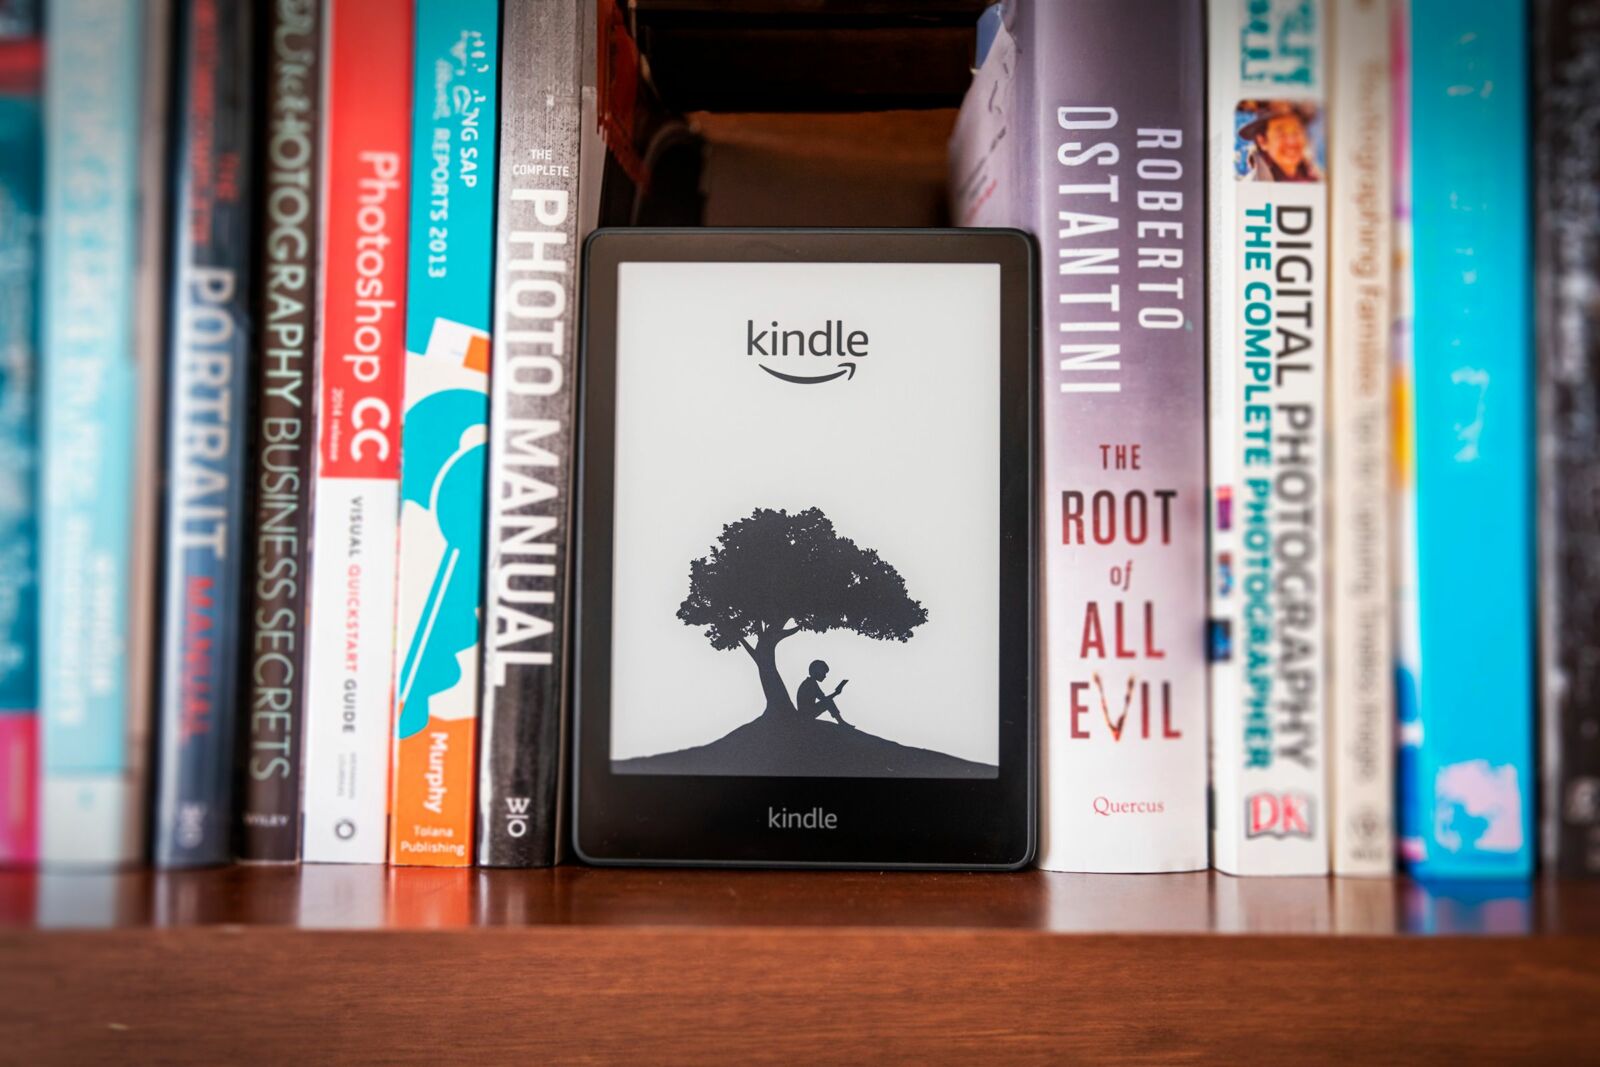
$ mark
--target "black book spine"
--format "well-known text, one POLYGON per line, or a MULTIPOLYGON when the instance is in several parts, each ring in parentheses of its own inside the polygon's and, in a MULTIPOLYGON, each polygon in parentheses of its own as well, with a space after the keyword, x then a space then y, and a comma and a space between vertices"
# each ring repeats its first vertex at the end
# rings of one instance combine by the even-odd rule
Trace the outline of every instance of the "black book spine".
POLYGON ((582 0, 507 0, 503 10, 500 137, 491 376, 490 495, 486 552, 486 604, 476 856, 480 866, 546 866, 558 860, 564 817, 564 724, 569 690, 570 551, 573 477, 574 364, 577 342, 582 0))
POLYGON ((40 0, 0 0, 0 39, 24 39, 37 35, 40 29, 40 0))
POLYGON ((232 798, 241 582, 245 568, 244 505, 246 400, 251 390, 248 304, 251 272, 253 48, 254 4, 251 0, 185 0, 178 6, 171 254, 164 491, 157 771, 153 833, 155 862, 162 866, 193 866, 226 862, 231 858, 232 798))
POLYGON ((264 105, 257 143, 261 166, 257 216, 260 229, 257 288, 255 452, 253 473, 253 567, 248 602, 244 714, 248 716, 240 762, 241 795, 237 831, 239 858, 249 862, 292 862, 299 858, 306 579, 308 572, 310 486, 315 449, 311 409, 317 254, 319 106, 322 0, 269 0, 264 29, 264 105))
POLYGON ((1535 151, 1540 450, 1540 609, 1545 768, 1544 858, 1564 875, 1600 875, 1600 607, 1600 407, 1600 301, 1592 296, 1600 282, 1600 84, 1600 0, 1538 0, 1535 7, 1535 151))

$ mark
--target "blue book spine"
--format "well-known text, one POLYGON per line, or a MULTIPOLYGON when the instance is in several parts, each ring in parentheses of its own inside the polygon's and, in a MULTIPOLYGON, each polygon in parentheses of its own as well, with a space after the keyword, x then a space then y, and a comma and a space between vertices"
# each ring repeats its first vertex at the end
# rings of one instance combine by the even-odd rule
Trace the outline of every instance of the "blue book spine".
POLYGON ((138 400, 143 382, 135 341, 135 289, 140 247, 141 104, 145 85, 144 4, 51 0, 45 90, 45 211, 41 400, 41 693, 43 769, 42 858, 47 863, 120 863, 142 856, 142 752, 130 739, 141 727, 148 703, 131 675, 133 552, 138 472, 138 400))
POLYGON ((40 105, 36 94, 0 97, 0 866, 33 863, 37 857, 38 746, 37 741, 37 502, 36 495, 37 437, 36 416, 38 245, 42 205, 40 105))
POLYGON ((498 113, 498 4, 493 0, 420 0, 417 6, 410 257, 407 290, 405 404, 401 474, 401 505, 390 849, 391 863, 468 866, 472 857, 486 482, 489 340, 494 254, 494 171, 498 113))
POLYGON ((1414 634, 1410 662, 1404 664, 1401 781, 1403 855, 1418 877, 1526 877, 1533 866, 1533 372, 1529 163, 1528 12, 1526 0, 1413 0, 1410 19, 1411 201, 1415 234, 1411 441, 1415 459, 1416 596, 1399 623, 1414 634))
POLYGON ((252 385, 248 296, 251 290, 250 207, 254 3, 232 0, 188 0, 180 5, 172 239, 163 560, 154 859, 162 867, 223 863, 231 858, 231 809, 243 560, 247 399, 252 385))

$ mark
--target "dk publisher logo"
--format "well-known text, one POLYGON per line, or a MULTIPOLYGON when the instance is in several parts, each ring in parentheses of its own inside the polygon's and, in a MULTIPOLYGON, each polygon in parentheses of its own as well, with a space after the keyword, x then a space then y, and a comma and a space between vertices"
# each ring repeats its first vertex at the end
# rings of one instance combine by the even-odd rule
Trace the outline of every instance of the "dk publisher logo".
POLYGON ((1246 838, 1270 837, 1281 838, 1312 838, 1315 821, 1314 802, 1310 795, 1302 792, 1260 792, 1249 795, 1245 802, 1246 838))

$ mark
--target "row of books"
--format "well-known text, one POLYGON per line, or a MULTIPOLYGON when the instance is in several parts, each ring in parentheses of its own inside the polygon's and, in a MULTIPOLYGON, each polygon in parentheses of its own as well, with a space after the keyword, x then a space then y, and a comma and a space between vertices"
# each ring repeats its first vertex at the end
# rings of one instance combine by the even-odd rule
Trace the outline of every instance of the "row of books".
POLYGON ((554 863, 560 846, 577 251, 584 231, 635 209, 651 137, 670 135, 615 4, 457 0, 50 0, 39 9, 0 5, 0 350, 0 477, 0 863, 194 865, 240 860, 523 866, 554 863))
POLYGON ((1594 654, 1599 584, 1590 561, 1600 518, 1591 473, 1600 442, 1600 154, 1596 150, 1600 5, 1588 0, 1320 0, 1138 0, 1114 5, 1008 0, 983 16, 978 69, 951 146, 951 205, 963 225, 1021 225, 1040 239, 1042 278, 1043 866, 1075 871, 1218 868, 1234 874, 1385 874, 1401 860, 1422 877, 1527 877, 1542 822, 1546 862, 1566 873, 1600 874, 1600 680, 1594 654), (1542 693, 1543 759, 1534 756, 1542 693))
MULTIPOLYGON (((0 20, 0 374, 0 559, 0 861, 184 866, 241 859, 532 866, 556 860, 562 835, 578 244, 600 222, 679 222, 666 165, 685 128, 664 115, 613 0, 54 0, 0 20)), ((1600 165, 1590 128, 1600 0, 1004 0, 979 21, 979 62, 951 144, 951 215, 962 225, 1013 225, 1035 234, 1041 252, 1041 865, 1088 872, 1217 868, 1235 874, 1388 873, 1398 853, 1423 876, 1526 876, 1541 807, 1547 859, 1568 872, 1600 872, 1600 679, 1588 648, 1600 587, 1586 560, 1599 514, 1586 480, 1600 437, 1595 381, 1600 165), (1545 745, 1535 760, 1537 646, 1545 745)))

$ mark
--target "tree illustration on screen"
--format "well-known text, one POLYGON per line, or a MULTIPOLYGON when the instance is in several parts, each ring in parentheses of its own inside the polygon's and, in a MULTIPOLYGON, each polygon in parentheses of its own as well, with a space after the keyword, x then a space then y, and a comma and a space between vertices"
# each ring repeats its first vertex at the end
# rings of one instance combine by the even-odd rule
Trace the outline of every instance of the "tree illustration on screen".
POLYGON ((798 715, 795 705, 777 668, 775 654, 779 643, 799 632, 847 630, 868 638, 906 642, 929 613, 909 596, 900 573, 874 551, 838 534, 828 516, 816 507, 793 513, 759 507, 748 517, 726 524, 709 554, 690 563, 689 592, 676 614, 688 626, 703 627, 707 639, 717 651, 743 648, 755 663, 766 702, 764 715, 798 715))

